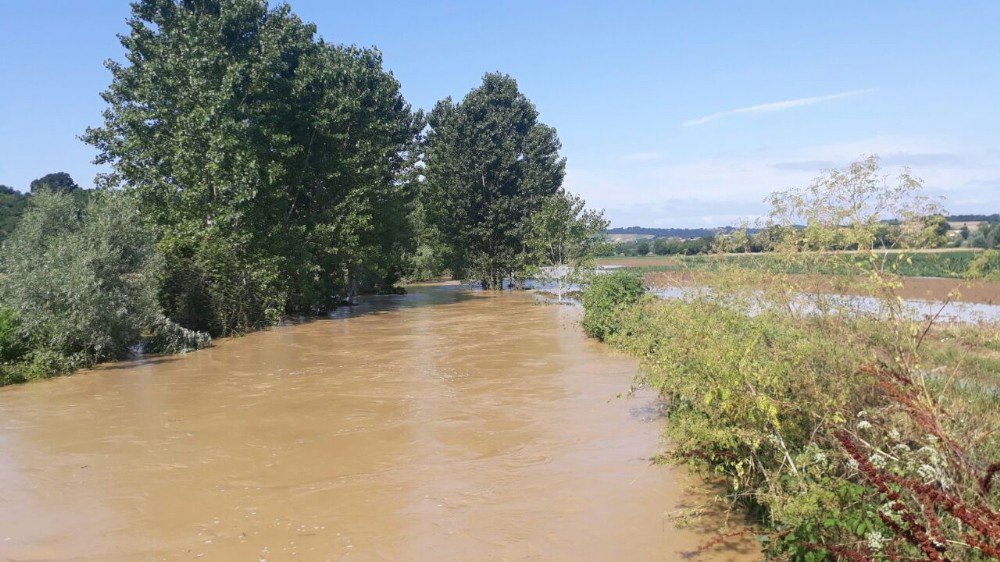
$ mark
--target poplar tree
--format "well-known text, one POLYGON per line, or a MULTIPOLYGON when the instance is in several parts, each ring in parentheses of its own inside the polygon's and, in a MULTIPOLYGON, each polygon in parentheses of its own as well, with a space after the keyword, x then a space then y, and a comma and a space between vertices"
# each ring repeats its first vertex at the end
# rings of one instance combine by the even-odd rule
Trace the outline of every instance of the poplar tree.
POLYGON ((554 129, 538 121, 538 110, 518 89, 516 81, 503 73, 485 74, 481 86, 473 90, 460 102, 454 103, 450 98, 440 101, 429 115, 424 160, 426 164, 422 195, 426 219, 441 234, 449 248, 449 266, 454 275, 479 279, 484 288, 500 289, 505 278, 516 279, 523 276, 534 255, 527 243, 531 215, 540 208, 544 200, 560 188, 565 172, 565 159, 559 156, 561 145, 554 129))
POLYGON ((144 215, 155 225, 166 264, 161 299, 167 314, 186 326, 218 334, 251 329, 275 321, 283 312, 316 313, 328 308, 363 283, 375 288, 392 283, 398 275, 402 253, 407 250, 405 223, 415 194, 396 179, 422 123, 402 97, 398 81, 382 68, 381 55, 375 50, 336 46, 315 38, 315 26, 304 23, 284 4, 272 9, 262 0, 140 0, 133 3, 129 34, 119 37, 126 50, 126 62, 107 62, 114 79, 102 96, 108 104, 101 127, 88 130, 85 139, 99 149, 98 162, 112 165, 102 184, 123 187, 137 197, 144 215))

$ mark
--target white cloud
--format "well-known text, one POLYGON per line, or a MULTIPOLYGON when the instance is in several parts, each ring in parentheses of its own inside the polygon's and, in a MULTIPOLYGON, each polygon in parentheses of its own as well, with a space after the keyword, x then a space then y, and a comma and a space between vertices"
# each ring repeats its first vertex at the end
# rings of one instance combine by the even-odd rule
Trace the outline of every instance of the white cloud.
POLYGON ((683 122, 683 126, 688 127, 696 126, 725 117, 741 114, 755 114, 780 111, 796 107, 818 104, 823 102, 866 94, 874 91, 874 89, 867 89, 863 90, 855 90, 820 96, 803 98, 767 103, 723 111, 683 122))
POLYGON ((575 167, 571 158, 566 181, 567 189, 583 196, 591 206, 606 209, 606 216, 617 226, 719 226, 738 223, 741 218, 750 219, 765 212, 764 197, 771 192, 808 185, 826 169, 842 167, 866 154, 880 154, 885 172, 895 173, 908 164, 913 174, 924 179, 926 194, 945 197, 945 209, 959 213, 972 212, 993 213, 1000 209, 1000 152, 994 148, 947 143, 934 140, 893 136, 878 136, 873 138, 779 150, 749 150, 687 160, 665 160, 649 166, 621 166, 614 161, 592 162, 586 167, 575 167))

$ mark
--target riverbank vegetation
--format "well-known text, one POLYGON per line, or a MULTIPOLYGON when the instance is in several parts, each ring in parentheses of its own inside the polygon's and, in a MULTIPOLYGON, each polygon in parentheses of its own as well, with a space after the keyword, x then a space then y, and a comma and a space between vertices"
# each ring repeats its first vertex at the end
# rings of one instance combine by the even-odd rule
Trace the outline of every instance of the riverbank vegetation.
POLYGON ((66 192, 53 191, 34 194, 32 204, 11 239, 5 244, 0 269, 0 385, 43 378, 99 362, 127 357, 132 347, 145 342, 149 351, 179 351, 205 346, 208 336, 185 329, 163 316, 156 295, 157 281, 163 266, 151 229, 142 221, 135 201, 120 192, 102 191, 83 199, 66 192))
POLYGON ((109 172, 98 177, 96 190, 82 190, 67 173, 48 174, 31 183, 31 195, 0 189, 0 233, 11 235, 0 241, 0 384, 40 378, 126 355, 137 346, 172 352, 205 345, 209 337, 234 335, 272 325, 285 315, 321 315, 363 293, 395 292, 400 281, 444 276, 476 280, 490 290, 519 285, 532 273, 581 269, 607 225, 599 213, 583 210, 583 201, 562 190, 565 167, 556 130, 540 121, 538 111, 509 75, 491 72, 458 103, 445 98, 426 116, 402 97, 400 82, 384 67, 379 50, 326 43, 285 4, 273 7, 260 0, 211 1, 141 0, 133 3, 128 33, 120 36, 126 58, 106 63, 111 75, 102 123, 83 134, 109 172))
POLYGON ((763 529, 764 549, 774 557, 796 560, 985 560, 1000 556, 1000 491, 994 480, 1000 457, 1000 363, 997 325, 938 325, 935 318, 910 318, 897 295, 903 279, 898 267, 920 243, 924 217, 938 212, 933 203, 920 195, 920 181, 907 175, 887 179, 870 160, 818 179, 811 187, 775 195, 767 226, 787 234, 774 239, 772 259, 782 266, 750 269, 724 258, 717 262, 705 286, 686 288, 684 298, 663 300, 643 294, 641 274, 625 270, 596 277, 583 296, 586 332, 641 359, 641 383, 658 389, 668 406, 671 459, 693 464, 722 479, 732 504, 742 507, 763 529), (793 273, 819 259, 849 273, 838 278, 845 285, 839 293, 813 291, 793 273), (898 218, 902 235, 898 259, 888 261, 878 249, 878 228, 885 216, 898 218), (875 306, 850 298, 847 283, 877 298, 875 306), (845 239, 863 250, 860 254, 825 253, 845 239))

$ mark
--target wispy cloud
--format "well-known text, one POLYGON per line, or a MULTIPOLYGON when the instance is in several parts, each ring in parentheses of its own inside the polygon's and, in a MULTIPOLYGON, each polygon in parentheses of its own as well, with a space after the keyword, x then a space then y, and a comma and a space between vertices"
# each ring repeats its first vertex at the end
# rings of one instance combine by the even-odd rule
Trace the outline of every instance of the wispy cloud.
POLYGON ((863 90, 855 90, 826 95, 773 102, 728 110, 719 112, 683 122, 683 126, 687 127, 698 126, 725 117, 742 114, 754 114, 781 111, 796 107, 812 105, 829 101, 871 93, 875 89, 865 89, 863 90))
POLYGON ((663 159, 643 165, 623 163, 620 155, 585 162, 570 160, 566 181, 569 190, 585 198, 590 205, 604 210, 615 226, 647 225, 668 227, 717 226, 738 223, 740 217, 751 219, 766 212, 763 198, 771 192, 809 185, 827 169, 843 167, 865 154, 879 154, 886 173, 897 174, 902 166, 910 166, 914 175, 924 179, 926 195, 946 197, 945 208, 952 213, 990 213, 1000 209, 1000 145, 984 147, 981 143, 958 143, 926 137, 879 135, 827 143, 778 148, 755 148, 693 157, 674 157, 665 151, 663 159))
POLYGON ((663 154, 656 152, 639 152, 635 153, 627 154, 621 157, 621 161, 629 161, 633 162, 646 161, 653 161, 663 159, 663 154))

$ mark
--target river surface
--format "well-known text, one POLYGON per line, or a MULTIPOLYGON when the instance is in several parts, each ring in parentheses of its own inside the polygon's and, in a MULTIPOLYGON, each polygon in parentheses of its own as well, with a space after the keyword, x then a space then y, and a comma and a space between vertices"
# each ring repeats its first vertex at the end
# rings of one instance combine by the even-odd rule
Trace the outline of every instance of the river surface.
MULTIPOLYGON (((285 326, 218 343, 212 348, 185 355, 114 364, 68 377, 0 389, 0 558, 18 560, 676 560, 710 539, 720 517, 710 514, 694 526, 679 529, 668 514, 700 504, 710 497, 681 469, 651 465, 648 459, 658 451, 663 422, 652 396, 615 397, 628 388, 637 364, 582 336, 572 307, 537 304, 529 294, 488 294, 453 285, 417 287, 402 296, 375 297, 332 318, 285 326)), ((754 541, 736 537, 696 558, 709 561, 758 559, 754 541)))

